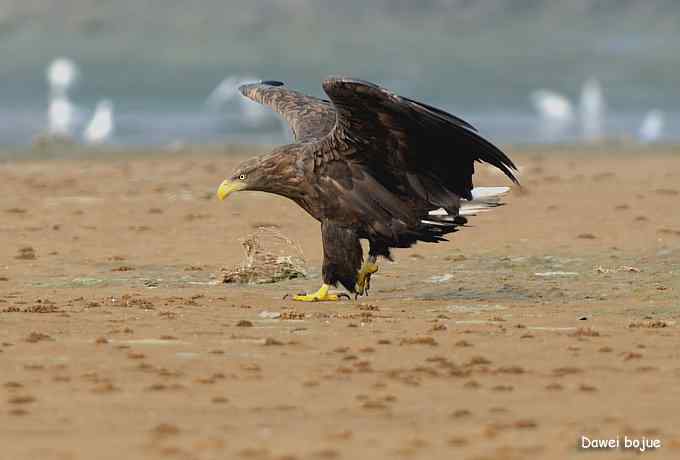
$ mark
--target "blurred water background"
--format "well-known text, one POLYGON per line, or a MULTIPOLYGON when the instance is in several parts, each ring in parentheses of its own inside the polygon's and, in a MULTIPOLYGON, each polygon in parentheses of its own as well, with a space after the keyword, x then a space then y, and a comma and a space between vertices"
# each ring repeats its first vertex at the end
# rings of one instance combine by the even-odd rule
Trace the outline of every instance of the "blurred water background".
POLYGON ((211 106, 205 102, 218 83, 230 76, 281 80, 291 87, 322 97, 321 80, 330 73, 348 75, 377 82, 401 94, 439 106, 467 119, 496 142, 525 144, 594 141, 586 136, 579 115, 579 100, 584 81, 597 79, 605 105, 598 140, 615 140, 672 142, 680 140, 680 2, 669 0, 476 0, 374 0, 203 0, 196 2, 169 0, 0 0, 0 146, 28 147, 46 131, 50 94, 45 76, 47 65, 59 56, 69 57, 78 66, 79 77, 67 94, 75 110, 70 134, 78 143, 98 101, 110 98, 115 109, 115 129, 105 142, 118 146, 285 142, 287 135, 275 117, 252 112, 235 98, 211 106), (564 95, 572 105, 573 114, 556 122, 542 118, 532 102, 531 93, 542 88, 564 95), (643 120, 651 109, 660 116, 662 129, 652 129, 649 140, 641 132, 643 120))

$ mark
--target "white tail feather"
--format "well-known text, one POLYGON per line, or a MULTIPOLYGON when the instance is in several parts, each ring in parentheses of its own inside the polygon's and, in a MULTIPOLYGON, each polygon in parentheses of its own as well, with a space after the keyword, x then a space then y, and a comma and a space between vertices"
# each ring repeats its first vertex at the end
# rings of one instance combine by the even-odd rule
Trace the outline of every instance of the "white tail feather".
MULTIPOLYGON (((467 216, 474 215, 481 212, 485 212, 500 205, 500 197, 509 191, 510 187, 477 187, 472 190, 471 193, 473 199, 469 201, 463 199, 459 213, 460 216, 467 216)), ((440 216, 439 220, 453 220, 453 216, 447 219, 448 213, 442 208, 431 211, 427 214, 434 216, 440 216)))
POLYGON ((424 219, 420 222, 436 226, 442 227, 446 227, 455 226, 455 225, 452 220, 445 219, 445 221, 440 221, 424 220, 424 219))
POLYGON ((477 200, 494 197, 497 197, 506 193, 511 189, 508 187, 475 187, 471 192, 473 200, 477 200))
POLYGON ((485 206, 481 205, 477 206, 473 206, 463 205, 460 210, 459 213, 460 216, 473 216, 479 213, 487 211, 498 205, 485 206))
POLYGON ((481 212, 485 212, 497 206, 501 205, 500 197, 509 191, 510 187, 477 187, 470 191, 473 199, 462 203, 459 213, 462 216, 469 216, 481 212))
POLYGON ((439 216, 446 216, 448 215, 446 211, 442 208, 439 208, 439 209, 431 211, 429 211, 428 215, 439 216))

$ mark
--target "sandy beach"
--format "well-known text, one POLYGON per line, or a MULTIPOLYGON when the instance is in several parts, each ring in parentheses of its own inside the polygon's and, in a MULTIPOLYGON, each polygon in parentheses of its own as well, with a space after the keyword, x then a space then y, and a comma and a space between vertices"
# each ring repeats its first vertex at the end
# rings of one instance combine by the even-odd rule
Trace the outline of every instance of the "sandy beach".
MULTIPOLYGON (((0 164, 0 459, 364 459, 447 459, 678 458, 680 454, 680 364, 678 357, 680 302, 680 152, 677 148, 610 147, 594 149, 507 149, 521 170, 522 188, 513 187, 504 206, 471 219, 469 225, 442 244, 423 244, 395 252, 395 262, 382 261, 368 297, 343 302, 299 303, 283 298, 285 294, 316 290, 320 283, 321 243, 318 223, 287 199, 259 193, 239 193, 220 203, 215 197, 216 187, 249 152, 190 149, 184 152, 117 156, 96 152, 76 158, 6 161, 0 164), (301 246, 309 277, 270 284, 246 285, 220 283, 220 270, 241 264, 245 253, 239 241, 262 226, 273 227, 301 246), (620 448, 583 452, 581 436, 591 439, 630 438, 659 440, 662 446, 650 453, 620 448)), ((504 178, 479 165, 476 186, 507 185, 504 178)))

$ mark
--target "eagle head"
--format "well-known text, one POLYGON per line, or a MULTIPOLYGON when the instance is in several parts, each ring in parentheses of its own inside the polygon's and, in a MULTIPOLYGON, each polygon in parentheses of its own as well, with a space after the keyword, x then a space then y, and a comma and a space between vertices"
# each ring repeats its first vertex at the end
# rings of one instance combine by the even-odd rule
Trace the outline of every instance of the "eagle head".
POLYGON ((287 149, 279 148, 270 154, 245 161, 238 166, 229 178, 225 179, 218 188, 217 197, 223 200, 233 192, 245 190, 267 192, 290 197, 299 184, 301 178, 294 162, 295 158, 287 149))

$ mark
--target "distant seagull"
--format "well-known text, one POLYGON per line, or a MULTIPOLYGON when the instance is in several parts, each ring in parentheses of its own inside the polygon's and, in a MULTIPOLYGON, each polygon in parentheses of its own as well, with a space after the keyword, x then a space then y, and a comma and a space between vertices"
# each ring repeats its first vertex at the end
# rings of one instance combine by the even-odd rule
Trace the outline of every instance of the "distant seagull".
POLYGON ((583 136, 586 141, 597 141, 602 139, 605 105, 602 89, 599 80, 592 77, 585 81, 582 87, 579 106, 581 117, 583 136))
POLYGON ((78 115, 78 110, 71 102, 68 96, 68 91, 77 81, 79 77, 79 72, 77 67, 73 61, 67 58, 57 58, 51 62, 46 71, 46 75, 49 91, 49 98, 47 114, 48 122, 48 132, 49 136, 70 137, 72 134, 73 126, 77 119, 78 115))
POLYGON ((574 110, 572 105, 568 98, 561 94, 550 90, 541 89, 532 92, 530 96, 531 102, 541 118, 547 122, 556 123, 568 123, 572 121, 574 117, 574 110))
MULTIPOLYGON (((533 106, 541 118, 541 131, 549 138, 554 138, 569 125, 574 121, 575 117, 574 105, 567 97, 554 91, 543 89, 531 92, 530 97, 533 106)), ((604 97, 600 83, 596 78, 589 78, 582 84, 579 106, 579 118, 584 141, 597 141, 602 139, 605 109, 604 97)))
POLYGON ((257 78, 248 76, 241 77, 237 76, 229 76, 220 82, 210 94, 207 99, 206 102, 209 108, 217 110, 221 108, 225 103, 233 99, 238 95, 239 97, 238 87, 245 82, 254 82, 259 80, 257 78))
POLYGON ((65 94, 77 81, 79 77, 79 70, 75 63, 70 59, 61 57, 53 60, 48 67, 46 72, 46 76, 50 89, 50 93, 54 95, 65 94))
POLYGON ((644 117, 638 133, 640 141, 646 143, 657 142, 662 136, 665 123, 664 115, 663 112, 657 109, 652 109, 644 117))
POLYGON ((544 89, 533 91, 530 95, 530 99, 534 107, 540 118, 539 129, 539 133, 541 140, 550 142, 558 140, 563 137, 565 130, 572 124, 574 117, 574 110, 572 104, 567 97, 559 93, 544 89))
POLYGON ((76 112, 74 107, 68 99, 64 96, 55 96, 50 99, 48 106, 47 119, 48 117, 48 133, 50 136, 61 137, 70 137, 76 116, 76 112))
POLYGON ((110 100, 106 99, 98 102, 93 116, 87 125, 83 133, 83 140, 89 144, 101 144, 110 140, 114 132, 113 104, 110 100))
POLYGON ((265 107, 242 96, 238 89, 243 84, 258 82, 259 79, 247 76, 230 76, 221 81, 215 89, 211 92, 206 101, 206 105, 211 109, 216 111, 221 109, 224 105, 232 101, 236 100, 239 105, 242 118, 249 127, 256 127, 260 125, 271 117, 270 111, 265 107))

